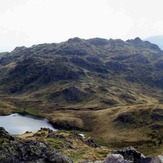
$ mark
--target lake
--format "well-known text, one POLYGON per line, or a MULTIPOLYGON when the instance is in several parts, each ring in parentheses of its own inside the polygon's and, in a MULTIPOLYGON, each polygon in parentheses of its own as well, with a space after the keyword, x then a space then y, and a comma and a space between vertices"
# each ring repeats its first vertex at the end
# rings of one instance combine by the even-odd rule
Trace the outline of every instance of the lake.
POLYGON ((56 130, 53 126, 48 119, 44 118, 42 118, 26 114, 22 114, 17 113, 13 114, 5 116, 0 116, 0 127, 4 127, 6 131, 7 131, 11 134, 22 134, 26 132, 26 131, 30 131, 34 132, 38 131, 41 127, 44 128, 48 128, 55 131, 56 130))

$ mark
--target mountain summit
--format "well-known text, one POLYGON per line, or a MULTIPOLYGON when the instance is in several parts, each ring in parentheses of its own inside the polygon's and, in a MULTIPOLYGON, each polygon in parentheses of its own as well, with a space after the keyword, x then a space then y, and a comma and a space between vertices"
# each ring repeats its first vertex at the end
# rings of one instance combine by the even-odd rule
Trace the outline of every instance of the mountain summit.
POLYGON ((29 98, 43 99, 53 103, 61 104, 66 106, 79 104, 81 108, 87 104, 89 108, 96 104, 101 107, 141 103, 147 103, 153 101, 160 101, 161 99, 163 87, 163 53, 158 46, 147 41, 142 41, 139 37, 132 40, 123 41, 119 39, 115 40, 112 39, 108 40, 100 38, 87 39, 73 38, 65 42, 59 43, 34 45, 34 46, 28 48, 24 47, 18 47, 9 53, 4 53, 0 55, 0 93, 13 96, 14 95, 29 98))

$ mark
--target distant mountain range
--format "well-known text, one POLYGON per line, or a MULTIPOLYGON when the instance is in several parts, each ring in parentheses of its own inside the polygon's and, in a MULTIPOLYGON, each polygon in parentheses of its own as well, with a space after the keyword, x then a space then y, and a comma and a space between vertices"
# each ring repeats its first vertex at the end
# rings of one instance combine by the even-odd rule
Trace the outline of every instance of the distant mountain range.
POLYGON ((144 40, 149 41, 152 43, 157 44, 160 48, 161 49, 163 50, 163 35, 160 35, 156 36, 152 36, 144 40))

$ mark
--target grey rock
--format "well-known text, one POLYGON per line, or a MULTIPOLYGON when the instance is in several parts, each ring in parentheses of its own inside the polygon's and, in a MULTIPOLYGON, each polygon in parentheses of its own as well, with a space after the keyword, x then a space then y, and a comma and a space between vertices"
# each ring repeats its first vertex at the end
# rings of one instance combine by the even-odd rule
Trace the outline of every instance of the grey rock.
POLYGON ((163 163, 163 156, 159 155, 157 157, 151 158, 146 158, 142 159, 137 163, 163 163))
POLYGON ((15 138, 8 134, 8 132, 6 132, 4 128, 0 128, 0 139, 4 141, 1 141, 0 144, 1 142, 0 151, 0 163, 31 163, 72 163, 73 161, 66 156, 65 156, 61 153, 57 152, 54 148, 52 148, 45 143, 41 143, 34 140, 24 140, 19 138, 15 138))
POLYGON ((158 155, 158 157, 161 163, 163 163, 163 156, 162 155, 158 155))
POLYGON ((104 162, 105 163, 129 163, 129 161, 126 161, 122 155, 118 154, 113 154, 108 156, 107 156, 104 162))
POLYGON ((152 159, 153 158, 148 157, 147 158, 143 158, 138 161, 138 163, 151 163, 152 159))
POLYGON ((46 162, 51 163, 73 163, 73 161, 66 156, 62 155, 60 152, 54 153, 53 152, 53 151, 49 152, 47 155, 46 162))
POLYGON ((144 158, 146 157, 141 153, 137 151, 137 150, 132 147, 130 147, 120 150, 114 152, 114 154, 119 154, 123 156, 125 160, 130 161, 134 163, 135 163, 144 158))

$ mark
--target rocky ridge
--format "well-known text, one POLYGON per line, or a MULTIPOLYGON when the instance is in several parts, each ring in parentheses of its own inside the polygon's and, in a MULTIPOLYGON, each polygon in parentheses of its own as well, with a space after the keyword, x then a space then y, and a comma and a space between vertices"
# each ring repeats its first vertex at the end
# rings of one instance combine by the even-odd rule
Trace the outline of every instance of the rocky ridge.
MULTIPOLYGON (((68 143, 71 145, 66 147, 60 147, 66 149, 70 148, 74 150, 78 150, 77 149, 70 140, 68 140, 66 136, 62 135, 58 135, 54 132, 52 130, 43 128, 39 132, 35 133, 35 137, 28 139, 24 139, 17 137, 15 137, 6 132, 4 128, 0 127, 0 162, 5 163, 32 163, 30 162, 37 163, 72 163, 77 161, 74 161, 70 158, 57 151, 55 148, 46 142, 41 142, 37 140, 33 139, 37 137, 45 136, 45 131, 49 131, 48 132, 47 138, 59 139, 63 139, 68 143)), ((156 157, 146 157, 141 153, 136 150, 132 147, 127 148, 115 151, 112 152, 112 154, 108 154, 108 156, 104 156, 104 160, 102 161, 94 161, 88 160, 82 161, 79 163, 162 163, 163 161, 163 156, 160 155, 156 157)), ((93 140, 89 139, 86 142, 81 134, 73 133, 73 137, 81 141, 86 144, 92 148, 101 148, 100 146, 96 144, 93 140)), ((29 135, 30 132, 25 133, 29 135)))
POLYGON ((57 152, 54 148, 49 147, 48 144, 44 143, 41 143, 34 140, 23 140, 12 136, 7 133, 4 128, 1 127, 0 130, 0 162, 3 163, 27 163, 31 162, 40 163, 48 163, 52 162, 59 163, 63 162, 64 163, 72 163, 73 161, 61 153, 57 152))
POLYGON ((163 60, 163 53, 158 46, 147 41, 143 41, 139 38, 125 41, 119 39, 115 40, 112 39, 108 40, 99 38, 89 39, 87 40, 78 38, 74 38, 61 43, 45 44, 35 45, 28 48, 24 47, 17 47, 12 52, 1 54, 0 61, 0 93, 9 96, 17 96, 39 100, 48 101, 48 103, 55 103, 69 107, 76 105, 83 107, 88 101, 91 108, 96 101, 97 105, 103 107, 132 104, 153 102, 157 102, 161 101, 162 93, 162 86, 163 78, 162 74, 163 60), (127 91, 129 87, 131 91, 127 91))

